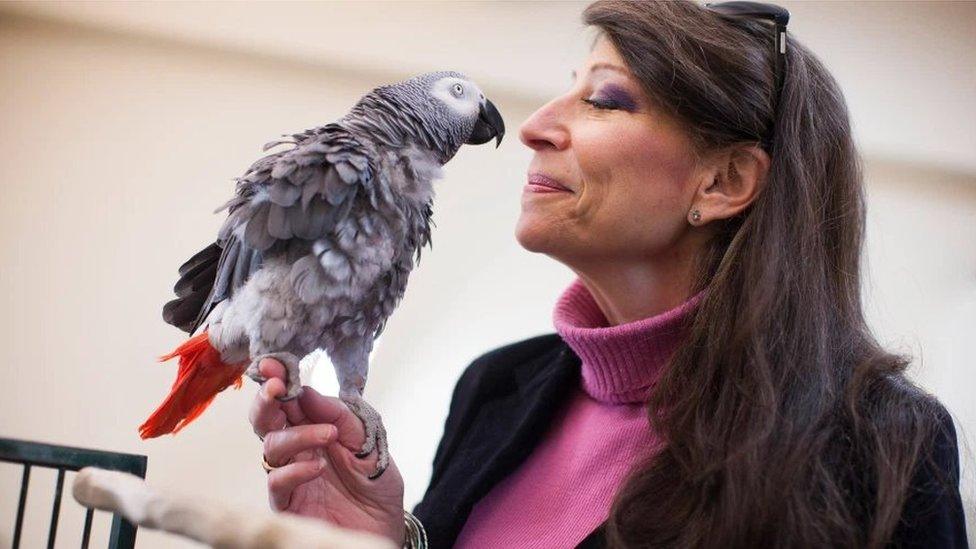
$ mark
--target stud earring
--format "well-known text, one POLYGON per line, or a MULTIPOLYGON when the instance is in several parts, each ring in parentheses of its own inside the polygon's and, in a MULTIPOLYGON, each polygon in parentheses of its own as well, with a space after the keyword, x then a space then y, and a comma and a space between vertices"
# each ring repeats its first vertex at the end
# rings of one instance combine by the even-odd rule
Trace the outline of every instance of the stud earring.
POLYGON ((691 211, 691 218, 694 223, 700 222, 701 218, 701 214, 699 210, 696 209, 691 211))

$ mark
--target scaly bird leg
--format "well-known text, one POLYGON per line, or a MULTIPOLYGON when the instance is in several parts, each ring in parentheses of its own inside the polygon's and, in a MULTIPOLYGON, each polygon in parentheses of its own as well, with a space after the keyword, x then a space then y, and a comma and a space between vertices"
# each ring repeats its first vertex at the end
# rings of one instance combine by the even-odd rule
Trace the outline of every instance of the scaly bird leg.
POLYGON ((260 355, 254 358, 245 372, 246 375, 259 384, 263 384, 267 380, 260 374, 259 367, 260 362, 265 358, 272 358, 279 361, 285 366, 287 373, 286 394, 276 398, 281 402, 286 402, 298 397, 302 390, 300 374, 299 359, 293 354, 285 352, 279 352, 260 355))
POLYGON ((365 430, 365 441, 359 452, 355 456, 363 459, 376 449, 377 455, 377 463, 375 471, 369 475, 369 479, 376 479, 385 471, 389 464, 389 455, 386 430, 382 423, 380 414, 370 405, 366 402, 358 392, 352 392, 340 391, 339 397, 350 409, 354 414, 362 420, 365 430))

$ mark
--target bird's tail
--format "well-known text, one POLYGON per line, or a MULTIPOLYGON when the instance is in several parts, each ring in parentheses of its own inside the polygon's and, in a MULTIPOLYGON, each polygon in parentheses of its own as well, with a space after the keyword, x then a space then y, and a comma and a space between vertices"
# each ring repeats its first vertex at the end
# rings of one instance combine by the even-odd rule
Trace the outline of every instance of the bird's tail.
POLYGON ((212 346, 208 337, 208 333, 205 331, 189 339, 171 353, 160 357, 161 362, 179 356, 179 368, 178 375, 166 399, 139 428, 141 439, 153 438, 168 433, 176 433, 200 415, 209 405, 217 394, 233 384, 238 390, 242 384, 242 375, 245 369, 245 364, 228 364, 222 361, 219 351, 212 346))

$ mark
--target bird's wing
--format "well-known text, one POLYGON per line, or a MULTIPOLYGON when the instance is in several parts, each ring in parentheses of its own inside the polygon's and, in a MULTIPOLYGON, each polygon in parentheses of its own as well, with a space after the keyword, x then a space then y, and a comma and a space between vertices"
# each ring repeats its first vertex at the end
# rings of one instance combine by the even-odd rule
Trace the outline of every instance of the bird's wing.
POLYGON ((296 134, 297 141, 278 141, 265 144, 265 150, 281 143, 292 143, 296 147, 267 155, 254 163, 238 181, 236 195, 223 207, 229 210, 216 242, 195 255, 180 268, 180 279, 174 288, 178 298, 166 304, 163 315, 166 322, 192 333, 201 325, 216 305, 232 296, 260 267, 265 257, 286 252, 291 244, 302 240, 306 245, 331 233, 339 222, 346 218, 357 200, 376 206, 379 201, 390 203, 394 200, 387 185, 370 185, 373 175, 368 150, 340 126, 331 124, 303 134, 296 134))

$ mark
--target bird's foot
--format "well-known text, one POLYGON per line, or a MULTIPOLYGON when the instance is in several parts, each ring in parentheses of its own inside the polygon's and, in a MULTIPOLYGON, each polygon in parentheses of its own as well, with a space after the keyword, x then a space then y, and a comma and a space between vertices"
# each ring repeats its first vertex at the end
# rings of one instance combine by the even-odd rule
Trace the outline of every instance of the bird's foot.
POLYGON ((246 375, 259 384, 263 384, 267 379, 260 374, 259 365, 262 360, 266 358, 271 358, 277 360, 283 364, 287 371, 286 394, 276 398, 281 402, 289 401, 299 396, 302 389, 299 364, 300 360, 293 354, 285 352, 262 354, 254 358, 245 372, 246 375))
POLYGON ((386 431, 378 412, 359 395, 350 395, 340 393, 339 397, 350 409, 354 414, 362 420, 365 430, 365 441, 359 452, 355 454, 357 458, 365 458, 376 449, 377 455, 377 463, 375 471, 369 475, 369 479, 376 479, 385 471, 389 464, 389 456, 386 431))

